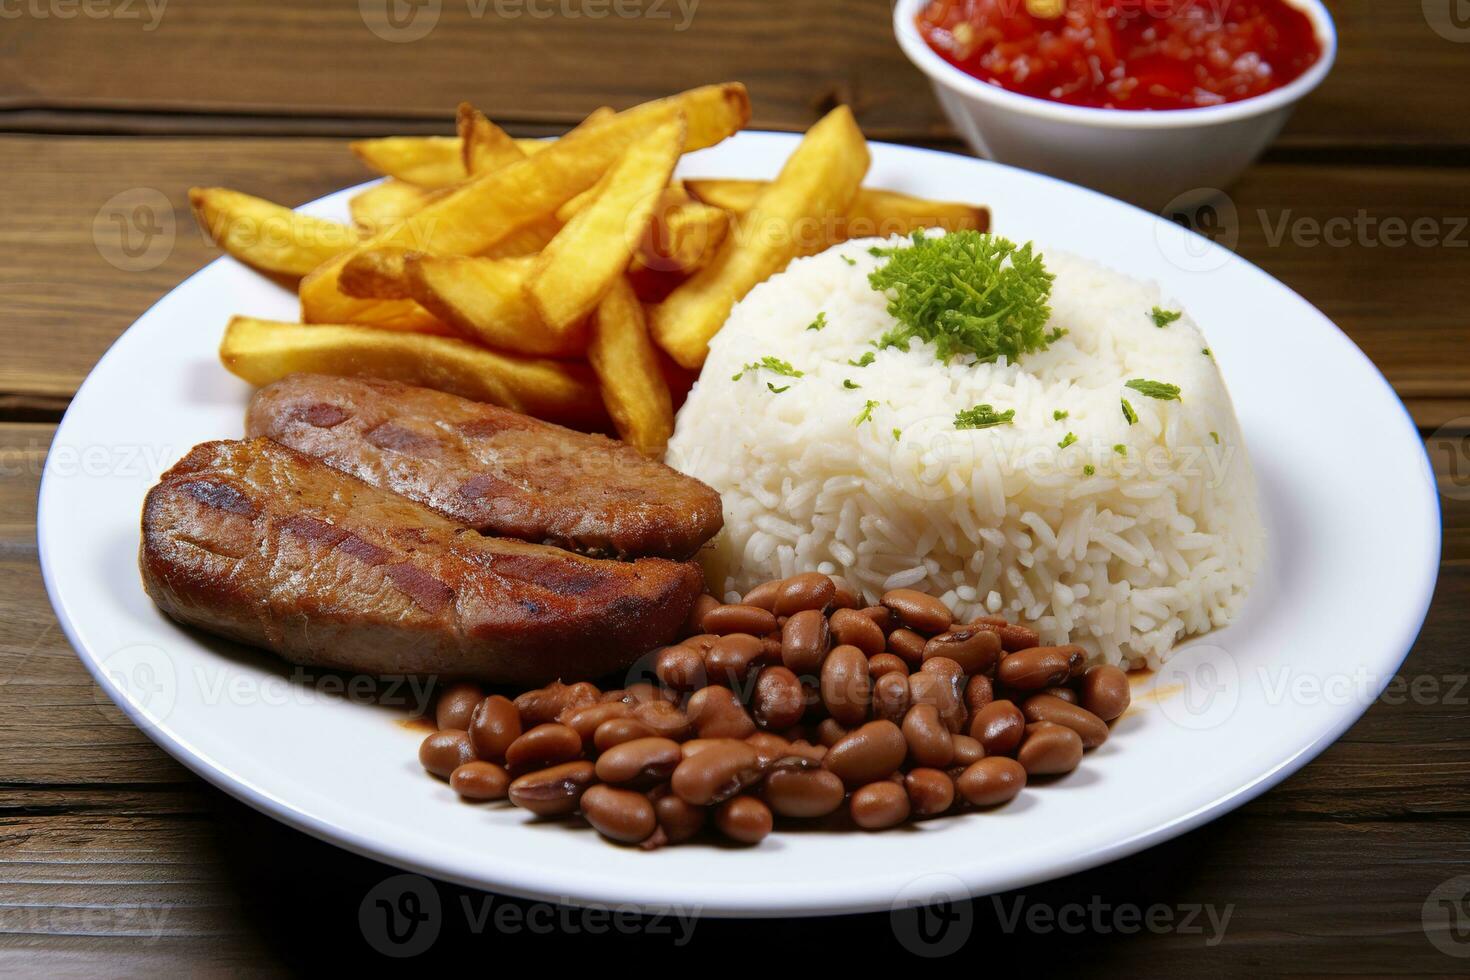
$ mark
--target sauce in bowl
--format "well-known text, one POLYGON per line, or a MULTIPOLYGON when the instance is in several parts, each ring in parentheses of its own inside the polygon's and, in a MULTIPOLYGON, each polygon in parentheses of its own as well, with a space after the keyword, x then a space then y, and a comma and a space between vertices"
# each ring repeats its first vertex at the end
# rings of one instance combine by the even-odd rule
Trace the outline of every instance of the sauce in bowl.
POLYGON ((1287 85, 1316 63, 1323 51, 1310 18, 1284 0, 933 0, 918 15, 917 26, 926 43, 946 61, 975 78, 1024 95, 1082 107, 1133 110, 1171 110, 1200 108, 1248 99, 1287 85))

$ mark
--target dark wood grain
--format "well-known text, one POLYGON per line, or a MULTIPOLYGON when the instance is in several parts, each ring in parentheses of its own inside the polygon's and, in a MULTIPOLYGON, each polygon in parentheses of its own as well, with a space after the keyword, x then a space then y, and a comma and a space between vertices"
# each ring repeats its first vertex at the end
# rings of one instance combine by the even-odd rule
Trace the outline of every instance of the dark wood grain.
MULTIPOLYGON (((0 288, 6 296, 9 349, 0 366, 0 388, 24 407, 62 406, 107 346, 158 298, 218 253, 195 228, 185 198, 190 185, 226 185, 292 206, 370 177, 337 139, 46 137, 0 136, 0 167, 12 177, 0 189, 0 206, 10 219, 0 225, 0 245, 10 260, 0 266, 0 288), (141 189, 158 191, 170 206, 158 219, 173 221, 174 243, 150 269, 114 266, 120 233, 115 225, 94 226, 100 210, 118 194, 138 194, 141 189)), ((1470 264, 1470 182, 1459 169, 1335 167, 1313 164, 1266 164, 1256 167, 1230 194, 1238 254, 1281 279, 1327 313, 1374 359, 1426 427, 1470 416, 1470 357, 1444 357, 1444 351, 1470 350, 1470 322, 1463 314, 1464 271, 1470 264), (1408 229, 1423 221, 1430 230, 1418 245, 1384 233, 1398 222, 1408 229)), ((200 330, 220 331, 230 311, 221 309, 217 323, 200 323, 200 330)))
MULTIPOLYGON (((397 872, 285 828, 199 782, 140 734, 98 692, 55 626, 36 571, 31 507, 52 428, 46 425, 0 424, 0 625, 0 936, 0 972, 33 972, 41 955, 50 969, 109 974, 179 970, 245 973, 370 963, 376 956, 359 923, 358 908, 370 890, 397 872)), ((1060 880, 972 903, 968 955, 1083 963, 1099 975, 1237 976, 1266 968, 1270 973, 1452 975, 1463 962, 1439 953, 1424 933, 1420 909, 1432 888, 1470 870, 1470 743, 1459 734, 1470 715, 1464 645, 1470 626, 1470 470, 1430 441, 1445 506, 1445 563, 1428 622, 1398 676, 1418 695, 1385 696, 1316 761, 1241 811, 1132 858, 1060 880), (1197 905, 1229 920, 1223 933, 1172 929, 1128 935, 1113 928, 1116 910, 1162 908, 1177 926, 1197 905), (1018 910, 1103 909, 1101 923, 1076 932, 1012 930, 1005 923, 1018 910)), ((904 953, 888 915, 766 922, 757 927, 761 943, 822 944, 830 956, 904 953)), ((439 884, 442 932, 415 970, 479 954, 492 938, 474 930, 485 901, 529 914, 531 905, 439 884)), ((556 913, 559 961, 673 952, 677 935, 648 934, 654 923, 635 919, 634 932, 593 933, 577 913, 556 913)), ((754 940, 749 924, 701 919, 684 949, 716 956, 754 940)), ((504 928, 492 941, 505 955, 542 955, 546 934, 504 928)))
MULTIPOLYGON (((134 17, 27 18, 10 32, 0 66, 0 106, 19 114, 39 110, 107 110, 114 113, 239 114, 295 119, 373 116, 436 119, 467 97, 507 122, 571 122, 604 102, 622 106, 696 84, 735 79, 751 86, 757 126, 801 130, 836 99, 854 104, 864 127, 875 138, 912 140, 951 137, 921 73, 907 62, 892 39, 889 0, 812 0, 774 5, 767 0, 683 0, 693 16, 684 19, 677 0, 657 0, 666 16, 594 17, 599 0, 442 0, 434 29, 417 41, 385 41, 368 28, 361 10, 382 9, 382 0, 288 4, 275 0, 169 0, 154 29, 140 0, 134 17)), ((1322 88, 1301 107, 1282 138, 1284 146, 1470 148, 1470 118, 1456 110, 1470 66, 1470 45, 1451 42, 1431 29, 1418 2, 1329 0, 1342 36, 1339 63, 1322 88)), ((624 9, 652 12, 656 0, 628 0, 624 9)))

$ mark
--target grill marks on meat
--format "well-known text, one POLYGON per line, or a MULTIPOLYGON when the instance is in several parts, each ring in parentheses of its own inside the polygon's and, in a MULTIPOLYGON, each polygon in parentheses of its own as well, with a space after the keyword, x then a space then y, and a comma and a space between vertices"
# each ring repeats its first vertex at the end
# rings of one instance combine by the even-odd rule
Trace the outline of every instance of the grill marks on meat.
POLYGON ((540 684, 559 677, 594 677, 625 666, 645 650, 669 641, 681 626, 703 583, 696 565, 655 559, 621 562, 592 559, 540 545, 480 535, 411 500, 373 487, 268 439, 206 443, 194 449, 151 490, 145 503, 140 561, 146 590, 163 611, 181 622, 272 650, 291 662, 383 674, 418 673, 471 676, 504 683, 540 684))
POLYGON ((380 488, 402 494, 480 532, 549 544, 597 556, 688 558, 723 526, 720 499, 712 489, 605 437, 579 433, 500 408, 394 382, 296 374, 260 390, 253 399, 247 417, 247 435, 269 437, 380 488))

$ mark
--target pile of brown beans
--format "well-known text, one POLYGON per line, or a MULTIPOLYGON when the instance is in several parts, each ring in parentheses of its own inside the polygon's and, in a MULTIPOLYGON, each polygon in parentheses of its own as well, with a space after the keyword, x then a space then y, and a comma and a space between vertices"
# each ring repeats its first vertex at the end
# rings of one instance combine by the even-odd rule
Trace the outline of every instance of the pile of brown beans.
POLYGON ((468 800, 505 800, 545 818, 580 814, 607 839, 648 849, 689 840, 710 823, 727 840, 754 845, 771 831, 777 817, 878 830, 920 818, 1000 805, 1014 798, 1031 778, 1066 774, 1109 735, 1109 722, 1121 716, 1130 703, 1129 678, 1114 665, 1087 666, 1082 647, 1040 645, 1035 631, 994 616, 956 625, 943 602, 915 590, 895 589, 868 608, 827 576, 811 573, 760 585, 734 605, 703 595, 686 623, 687 638, 654 654, 652 678, 605 692, 590 683, 555 684, 509 699, 463 683, 447 688, 437 702, 437 730, 419 749, 422 765, 468 800))

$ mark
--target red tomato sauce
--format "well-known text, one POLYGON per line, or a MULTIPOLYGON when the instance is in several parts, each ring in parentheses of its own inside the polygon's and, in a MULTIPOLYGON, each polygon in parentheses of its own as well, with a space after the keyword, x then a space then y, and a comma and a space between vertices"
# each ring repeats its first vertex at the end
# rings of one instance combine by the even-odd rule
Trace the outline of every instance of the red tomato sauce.
POLYGON ((1076 106, 1132 110, 1171 110, 1206 107, 1246 99, 1280 88, 1300 76, 1322 55, 1321 47, 1309 17, 1283 0, 932 0, 916 19, 925 41, 944 59, 973 77, 1021 94, 1076 106))

